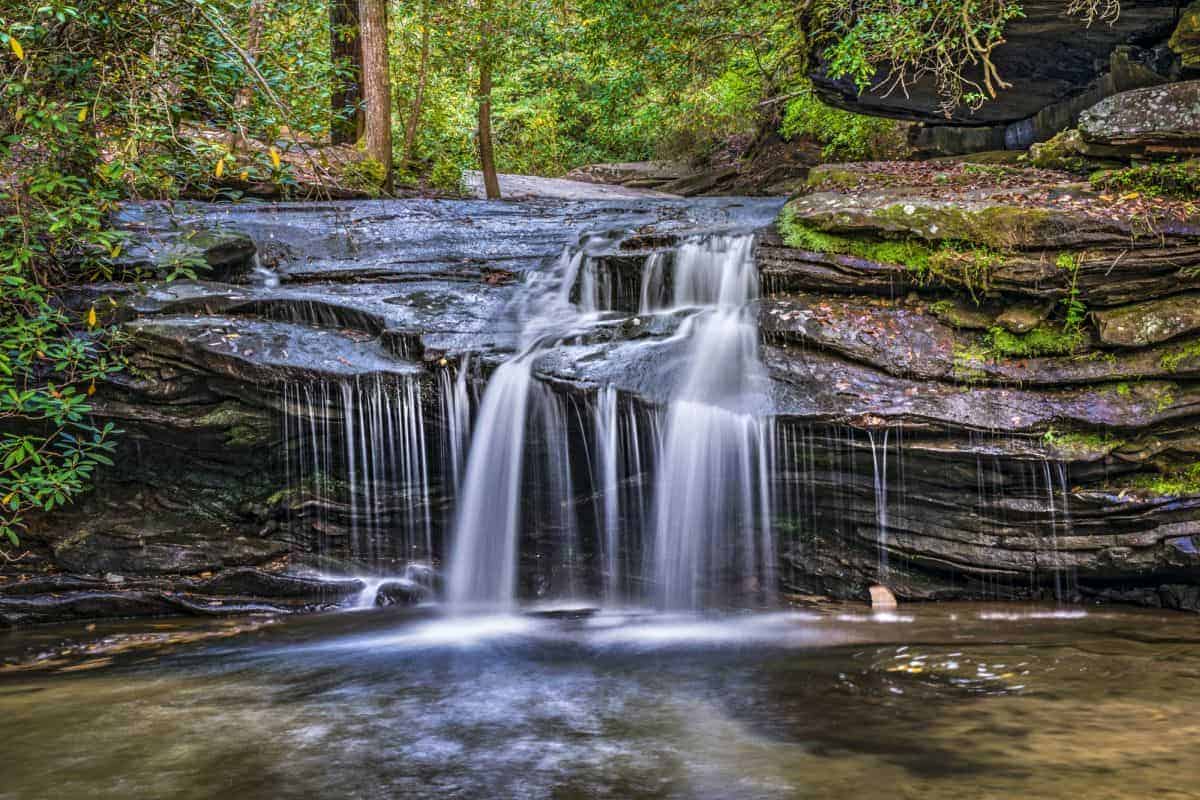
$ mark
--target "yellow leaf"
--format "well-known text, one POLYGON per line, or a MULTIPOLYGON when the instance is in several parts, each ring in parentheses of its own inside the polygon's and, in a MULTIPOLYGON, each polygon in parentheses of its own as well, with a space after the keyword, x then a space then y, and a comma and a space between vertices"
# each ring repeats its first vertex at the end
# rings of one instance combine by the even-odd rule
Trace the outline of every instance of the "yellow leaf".
POLYGON ((214 170, 214 176, 217 178, 221 178, 224 172, 224 159, 219 159, 216 164, 214 170))
POLYGON ((1140 193, 1138 191, 1134 191, 1127 194, 1123 195, 1119 198, 1120 201, 1124 201, 1136 199, 1140 197, 1140 193))
POLYGON ((77 116, 77 121, 81 123, 85 122, 87 118, 88 111, 86 106, 82 107, 77 116))
POLYGON ((87 323, 90 328, 95 328, 97 325, 97 315, 94 307, 89 309, 87 317, 87 323))
POLYGON ((15 496, 15 492, 11 492, 5 496, 1 501, 0 499, 0 504, 9 505, 15 496))
POLYGON ((10 35, 9 38, 9 43, 11 48, 17 59, 22 60, 24 59, 25 55, 23 47, 19 41, 14 37, 10 35))
POLYGON ((275 169, 279 169, 281 166, 281 158, 279 152, 275 147, 271 147, 268 151, 273 165, 275 169))
POLYGON ((95 394, 96 390, 94 379, 89 385, 86 392, 89 397, 95 394))
POLYGON ((247 181, 249 177, 248 171, 244 170, 239 173, 239 179, 243 181, 247 181))
POLYGON ((114 259, 118 258, 121 252, 121 244, 116 244, 111 248, 110 253, 110 258, 114 259))

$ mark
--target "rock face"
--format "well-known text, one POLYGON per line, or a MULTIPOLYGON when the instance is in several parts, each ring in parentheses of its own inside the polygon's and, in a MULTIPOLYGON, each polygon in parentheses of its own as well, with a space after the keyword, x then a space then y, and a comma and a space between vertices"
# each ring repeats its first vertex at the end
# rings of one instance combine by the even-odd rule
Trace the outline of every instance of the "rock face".
POLYGON ((814 425, 812 410, 787 421, 801 453, 795 468, 803 483, 820 487, 796 505, 796 545, 786 556, 797 591, 839 593, 852 584, 860 593, 879 580, 902 597, 944 597, 978 593, 1018 596, 1038 585, 1177 608, 1174 574, 1195 582, 1200 518, 1196 380, 1200 343, 1182 311, 1194 302, 1196 247, 1200 234, 1185 205, 1164 204, 1148 223, 1170 233, 1156 240, 1127 212, 1070 185, 1030 185, 998 177, 997 186, 948 191, 946 175, 934 181, 880 172, 874 189, 812 194, 788 204, 776 235, 764 237, 758 258, 773 294, 762 306, 771 372, 829 414, 867 432, 849 437, 832 425, 814 425), (1023 333, 1003 323, 1032 300, 1050 305, 1050 313, 1023 333))
MULTIPOLYGON (((1200 567, 1200 341, 1187 309, 1200 289, 1200 228, 1180 204, 1152 208, 1106 204, 1060 174, 999 168, 870 165, 824 170, 775 222, 781 201, 656 199, 514 204, 411 201, 282 205, 138 207, 125 217, 142 231, 218 231, 249 236, 264 272, 231 271, 235 280, 82 287, 78 303, 112 295, 131 338, 131 368, 96 394, 99 413, 124 429, 118 463, 90 496, 31 530, 24 559, 0 568, 0 621, 10 624, 114 614, 209 613, 317 608, 360 596, 364 583, 314 577, 367 571, 382 576, 376 603, 406 605, 435 594, 474 413, 492 368, 517 350, 522 281, 544 279, 586 232, 593 257, 570 292, 604 297, 603 323, 540 353, 535 361, 521 553, 522 592, 530 597, 600 590, 606 518, 638 543, 648 523, 644 512, 611 519, 606 491, 634 510, 656 480, 652 459, 623 457, 610 478, 599 459, 613 436, 636 453, 654 453, 661 414, 684 358, 677 315, 639 312, 650 275, 671 286, 675 244, 700 232, 760 229, 756 257, 764 295, 758 307, 768 388, 762 413, 773 416, 772 518, 782 590, 861 599, 877 583, 904 599, 1098 595, 1174 607, 1192 606, 1200 567)), ((635 552, 620 555, 637 575, 635 552)))

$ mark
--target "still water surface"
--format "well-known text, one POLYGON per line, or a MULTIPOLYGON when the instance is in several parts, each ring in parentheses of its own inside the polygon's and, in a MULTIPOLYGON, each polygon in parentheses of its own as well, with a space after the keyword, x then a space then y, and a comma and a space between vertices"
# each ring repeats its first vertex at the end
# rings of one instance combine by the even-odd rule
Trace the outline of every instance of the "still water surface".
POLYGON ((0 635, 0 798, 73 798, 630 798, 1200 798, 1200 621, 1194 616, 1127 610, 949 604, 906 607, 896 614, 874 615, 857 607, 708 618, 605 612, 594 615, 446 618, 434 612, 378 611, 273 621, 186 621, 44 629, 0 635))

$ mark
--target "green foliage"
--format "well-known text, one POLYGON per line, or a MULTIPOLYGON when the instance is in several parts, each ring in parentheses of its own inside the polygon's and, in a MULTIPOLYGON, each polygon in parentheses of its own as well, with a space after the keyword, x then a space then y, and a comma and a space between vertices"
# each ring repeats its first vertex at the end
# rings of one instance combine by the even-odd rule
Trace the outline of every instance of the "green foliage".
POLYGON ((455 161, 449 158, 439 158, 435 163, 430 175, 430 184, 440 190, 453 193, 461 191, 462 185, 462 170, 455 161))
POLYGON ((1056 260, 1056 267, 1068 273, 1069 277, 1067 296, 1061 302, 1064 307, 1065 317, 1063 325, 1063 332, 1079 334, 1087 316, 1087 308, 1079 298, 1078 277, 1082 256, 1069 253, 1060 253, 1056 260))
POLYGON ((350 188, 358 190, 372 196, 379 195, 386 179, 385 170, 383 164, 373 158, 365 157, 359 160, 347 163, 342 169, 341 180, 350 188))
POLYGON ((877 160, 900 157, 905 153, 906 141, 901 126, 892 120, 855 114, 825 105, 809 91, 803 91, 787 103, 780 131, 786 138, 810 137, 823 146, 822 154, 826 159, 846 161, 877 160))
POLYGON ((96 466, 110 464, 114 426, 92 422, 90 398, 98 383, 122 367, 112 330, 101 325, 98 310, 70 311, 57 300, 56 287, 73 280, 110 277, 112 260, 119 252, 124 237, 106 228, 104 220, 118 194, 111 165, 100 163, 92 115, 103 106, 88 94, 90 69, 48 52, 51 30, 76 23, 82 10, 69 6, 44 6, 19 19, 0 22, 7 36, 22 41, 20 63, 0 66, 6 75, 0 93, 5 135, 0 142, 0 162, 9 166, 0 190, 0 280, 4 286, 0 311, 0 538, 15 546, 30 513, 61 507, 87 488, 96 466))

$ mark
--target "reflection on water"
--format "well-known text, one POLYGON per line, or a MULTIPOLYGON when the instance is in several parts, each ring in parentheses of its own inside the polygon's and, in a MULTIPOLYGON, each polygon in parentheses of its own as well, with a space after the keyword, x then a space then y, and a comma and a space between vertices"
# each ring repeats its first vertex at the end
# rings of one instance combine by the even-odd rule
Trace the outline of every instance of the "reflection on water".
POLYGON ((41 659, 42 669, 0 668, 1 798, 38 798, 729 798, 1200 797, 1200 632, 1193 617, 1138 612, 945 605, 908 607, 884 617, 846 607, 816 612, 704 617, 580 611, 460 618, 388 610, 292 620, 236 632, 226 623, 169 622, 125 628, 112 624, 93 631, 52 629, 0 636, 0 660, 41 659))

